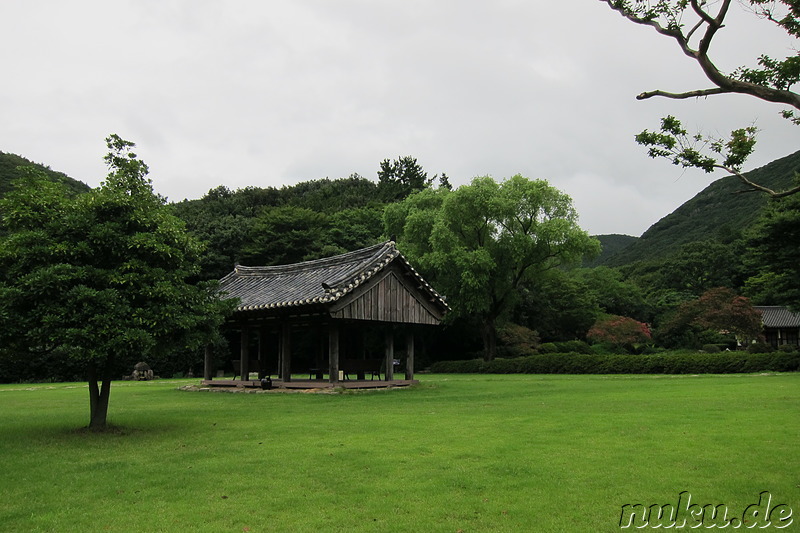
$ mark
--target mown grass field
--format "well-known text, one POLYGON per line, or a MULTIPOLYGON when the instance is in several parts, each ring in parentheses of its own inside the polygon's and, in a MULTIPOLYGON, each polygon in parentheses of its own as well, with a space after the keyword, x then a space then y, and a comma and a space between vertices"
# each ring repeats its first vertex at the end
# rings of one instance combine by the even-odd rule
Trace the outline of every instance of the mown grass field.
POLYGON ((117 382, 112 388, 109 421, 120 429, 103 435, 77 431, 88 422, 88 394, 84 384, 0 385, 0 531, 394 531, 423 532, 618 531, 622 504, 676 504, 680 492, 688 490, 694 503, 726 505, 736 517, 764 491, 795 510, 794 530, 800 520, 800 374, 771 375, 636 376, 422 375, 422 384, 414 389, 344 394, 234 394, 179 391, 177 386, 196 381, 117 382))

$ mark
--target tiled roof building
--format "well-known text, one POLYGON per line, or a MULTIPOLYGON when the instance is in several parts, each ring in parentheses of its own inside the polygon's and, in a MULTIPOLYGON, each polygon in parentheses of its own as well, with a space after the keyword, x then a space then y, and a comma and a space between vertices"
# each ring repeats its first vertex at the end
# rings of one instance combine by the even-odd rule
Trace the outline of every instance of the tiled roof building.
MULTIPOLYGON (((385 357, 381 358, 380 365, 387 381, 393 380, 394 338, 395 330, 406 332, 406 379, 413 380, 413 342, 414 328, 423 325, 438 325, 449 309, 445 299, 430 286, 397 249, 394 242, 389 241, 337 256, 289 265, 271 266, 236 266, 235 270, 220 280, 220 293, 226 298, 237 298, 238 304, 231 319, 231 326, 241 332, 240 356, 234 365, 245 382, 249 370, 258 370, 260 376, 268 373, 267 367, 276 367, 282 381, 287 384, 299 369, 292 366, 291 331, 301 329, 328 330, 327 346, 318 352, 328 351, 328 365, 322 363, 318 353, 314 371, 319 379, 326 372, 331 383, 338 382, 340 366, 345 374, 352 369, 361 377, 368 365, 363 354, 359 363, 357 354, 343 353, 340 362, 340 331, 366 331, 380 329, 385 336, 385 357), (278 331, 277 355, 267 353, 265 340, 271 331, 278 331), (251 358, 252 332, 258 333, 258 358, 251 358)), ((205 380, 211 382, 211 362, 206 358, 205 380)))
POLYGON ((399 252, 391 240, 377 245, 341 255, 297 264, 262 267, 238 266, 220 281, 220 291, 228 297, 240 299, 237 313, 284 310, 297 312, 302 308, 312 312, 328 313, 331 317, 409 323, 438 324, 448 309, 446 302, 419 274, 399 252), (345 309, 352 306, 349 313, 345 309), (356 308, 364 308, 360 313, 356 308))
POLYGON ((762 320, 764 327, 764 332, 767 342, 776 347, 782 345, 787 344, 796 346, 800 345, 800 313, 796 313, 791 311, 785 307, 779 306, 754 306, 754 308, 762 314, 762 320))

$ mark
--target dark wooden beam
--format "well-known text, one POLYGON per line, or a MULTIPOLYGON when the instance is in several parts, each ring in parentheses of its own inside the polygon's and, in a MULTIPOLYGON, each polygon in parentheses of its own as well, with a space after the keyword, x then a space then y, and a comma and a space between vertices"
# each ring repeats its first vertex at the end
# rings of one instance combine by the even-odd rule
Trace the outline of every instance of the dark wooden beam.
POLYGON ((333 322, 328 325, 329 343, 329 381, 332 383, 339 383, 339 325, 333 322))
POLYGON ((240 379, 245 380, 249 377, 248 372, 249 374, 249 328, 243 325, 241 328, 240 341, 240 379))
POLYGON ((281 325, 281 377, 283 381, 287 383, 291 381, 291 325, 287 322, 283 322, 281 325))
POLYGON ((386 381, 390 381, 394 379, 393 373, 394 369, 393 360, 394 362, 394 332, 392 326, 387 326, 384 331, 385 347, 385 360, 386 358, 385 367, 385 377, 386 381))
POLYGON ((258 378, 261 379, 268 375, 271 371, 268 366, 267 360, 268 356, 268 351, 267 346, 269 330, 266 324, 261 323, 258 332, 258 353, 259 367, 258 371, 259 373, 258 378))
POLYGON ((314 364, 315 368, 320 369, 324 368, 324 358, 326 350, 325 344, 324 327, 320 325, 314 326, 314 332, 316 344, 316 350, 314 364))
POLYGON ((414 380, 414 362, 415 352, 414 333, 412 328, 408 328, 406 334, 406 380, 414 380))

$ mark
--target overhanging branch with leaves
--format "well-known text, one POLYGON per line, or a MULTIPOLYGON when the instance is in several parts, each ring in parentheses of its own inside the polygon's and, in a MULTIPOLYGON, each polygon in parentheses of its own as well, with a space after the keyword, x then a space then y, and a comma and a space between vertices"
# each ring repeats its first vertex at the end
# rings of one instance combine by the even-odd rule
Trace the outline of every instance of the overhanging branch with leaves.
MULTIPOLYGON (((718 33, 726 27, 725 21, 730 11, 732 0, 713 2, 703 0, 600 0, 631 22, 651 27, 657 32, 674 40, 683 54, 695 61, 714 87, 674 92, 657 89, 643 92, 636 96, 638 100, 661 97, 677 100, 726 94, 743 94, 769 102, 787 105, 793 109, 783 109, 781 116, 800 126, 800 95, 790 89, 800 80, 800 51, 795 47, 795 54, 780 60, 762 54, 757 59, 758 68, 740 67, 729 73, 721 72, 710 55, 711 45, 718 33)), ((646 130, 636 137, 637 142, 649 147, 651 157, 665 157, 682 166, 700 168, 708 172, 718 168, 725 170, 736 176, 752 190, 760 191, 776 198, 800 192, 800 187, 777 192, 752 182, 741 172, 742 164, 754 148, 756 131, 752 128, 735 129, 728 141, 722 141, 699 134, 689 138, 686 131, 674 132, 662 122, 661 132, 652 133, 646 130), (705 153, 697 147, 709 148, 705 153), (725 160, 718 159, 725 152, 725 160)), ((742 0, 741 4, 749 4, 749 11, 756 17, 771 22, 792 38, 800 38, 800 3, 796 0, 742 0)), ((665 121, 681 124, 673 117, 666 117, 665 121)))

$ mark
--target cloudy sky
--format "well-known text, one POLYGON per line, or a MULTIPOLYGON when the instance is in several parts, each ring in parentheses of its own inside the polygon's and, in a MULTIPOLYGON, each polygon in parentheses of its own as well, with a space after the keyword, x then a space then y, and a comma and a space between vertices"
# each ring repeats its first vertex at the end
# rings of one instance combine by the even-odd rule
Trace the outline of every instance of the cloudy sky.
MULTIPOLYGON (((677 91, 710 87, 691 60, 679 54, 676 45, 647 28, 630 24, 598 0, 483 0, 3 0, 0 10, 0 151, 17 153, 96 187, 104 177, 104 138, 111 132, 137 143, 137 153, 148 163, 156 191, 173 201, 200 197, 213 187, 279 186, 326 177, 333 179, 356 173, 374 180, 381 160, 412 155, 430 175, 445 172, 456 186, 484 174, 500 180, 517 173, 546 180, 572 196, 583 228, 593 234, 616 233, 638 235, 719 177, 649 159, 632 137, 643 129, 657 127, 661 116, 675 113, 687 126, 721 134, 754 123, 763 130, 748 170, 800 149, 800 130, 778 117, 780 107, 741 96, 682 101, 657 100, 635 101, 636 93, 656 88, 677 91)), ((720 33, 715 55, 723 70, 750 63, 763 51, 784 57, 794 44, 764 22, 754 24, 742 14, 720 33)))

